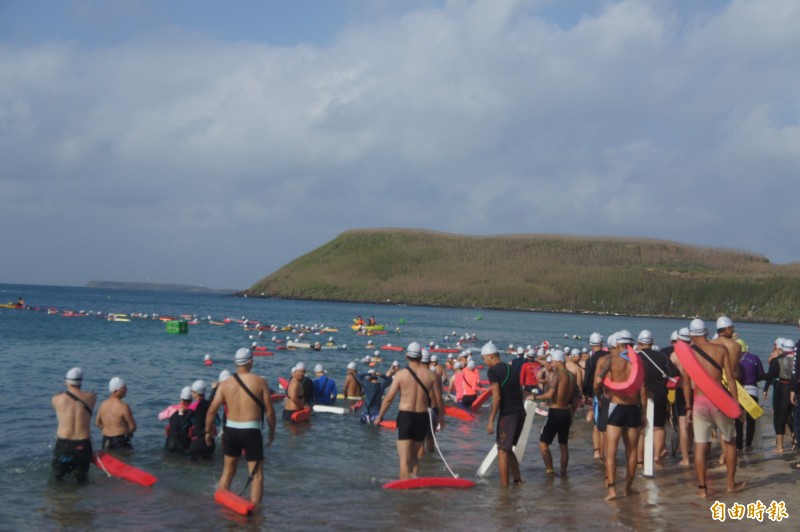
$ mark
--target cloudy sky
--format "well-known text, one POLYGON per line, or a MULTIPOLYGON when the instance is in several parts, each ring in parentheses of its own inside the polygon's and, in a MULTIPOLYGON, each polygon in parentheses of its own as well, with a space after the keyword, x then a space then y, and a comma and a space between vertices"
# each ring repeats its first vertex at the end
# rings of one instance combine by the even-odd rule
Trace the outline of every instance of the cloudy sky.
POLYGON ((90 279, 187 283, 241 289, 353 227, 410 227, 473 235, 518 233, 638 236, 754 251, 777 263, 800 261, 800 3, 795 0, 719 1, 450 0, 228 1, 84 0, 46 1, 0 0, 0 243, 0 283, 84 285, 90 279))

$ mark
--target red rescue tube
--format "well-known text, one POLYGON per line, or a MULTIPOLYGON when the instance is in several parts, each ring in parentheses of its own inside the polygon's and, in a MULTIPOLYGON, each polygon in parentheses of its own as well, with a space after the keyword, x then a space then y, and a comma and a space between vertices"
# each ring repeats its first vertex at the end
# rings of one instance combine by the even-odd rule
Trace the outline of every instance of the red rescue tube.
POLYGON ((384 420, 379 423, 379 427, 390 429, 396 429, 397 425, 395 420, 384 420))
POLYGON ((448 416, 467 421, 473 421, 475 418, 475 416, 469 412, 461 408, 453 406, 445 406, 445 414, 448 416))
POLYGON ((613 382, 608 374, 603 381, 604 386, 615 393, 623 395, 632 395, 638 392, 641 388, 644 378, 644 369, 643 365, 640 361, 638 355, 631 346, 627 346, 627 355, 631 366, 628 378, 622 382, 613 382))
POLYGON ((257 351, 253 351, 252 354, 254 356, 273 356, 274 354, 275 353, 269 351, 263 350, 259 350, 257 351))
POLYGON ((309 419, 312 411, 308 406, 303 409, 295 412, 291 415, 291 419, 292 423, 298 423, 306 421, 309 419))
POLYGON ((466 479, 447 477, 419 477, 419 478, 391 481, 382 486, 386 489, 410 489, 434 487, 445 487, 464 488, 475 487, 475 482, 466 479))
POLYGON ((148 487, 153 485, 158 479, 151 474, 130 465, 102 451, 98 451, 93 454, 92 459, 93 463, 104 471, 109 475, 137 484, 148 487))
POLYGON ((252 502, 239 496, 228 490, 217 490, 215 493, 214 498, 217 503, 241 515, 247 516, 251 514, 255 507, 252 502))
POLYGON ((385 345, 380 347, 381 350, 396 351, 402 351, 405 349, 401 346, 385 345))
POLYGON ((282 377, 278 377, 278 381, 280 385, 284 390, 288 390, 289 384, 289 383, 286 379, 282 377))
POLYGON ((471 404, 471 409, 475 411, 477 410, 488 400, 492 393, 491 388, 489 388, 479 395, 475 401, 471 404))

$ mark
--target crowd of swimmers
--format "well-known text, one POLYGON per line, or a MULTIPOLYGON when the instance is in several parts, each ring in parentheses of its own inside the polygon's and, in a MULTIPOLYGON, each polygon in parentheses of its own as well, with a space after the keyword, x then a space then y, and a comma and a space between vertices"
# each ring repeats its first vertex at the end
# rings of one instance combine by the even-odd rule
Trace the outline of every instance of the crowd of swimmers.
MULTIPOLYGON (((761 361, 736 334, 733 322, 723 315, 716 320, 716 334, 711 340, 704 321, 697 319, 671 334, 669 347, 658 348, 650 331, 642 330, 636 338, 625 329, 604 337, 596 332, 590 335, 587 349, 550 347, 548 343, 509 350, 515 357, 505 363, 497 346, 489 341, 480 350, 480 366, 470 350, 448 355, 443 361, 415 341, 405 349, 405 367, 395 360, 384 374, 371 369, 359 373, 356 361, 348 364, 341 394, 322 364, 315 365, 313 379, 307 377, 304 363, 294 365, 283 402, 283 420, 313 404, 334 405, 339 397, 348 402, 361 401, 361 423, 380 424, 398 394, 397 447, 401 480, 419 475, 419 457, 429 448, 436 432, 445 428, 444 402, 448 399, 469 410, 480 392, 488 392, 492 400, 486 431, 496 436, 501 486, 523 482, 514 451, 526 419, 525 401, 548 402, 547 419, 540 432, 539 446, 547 478, 557 477, 550 447, 557 437, 560 455, 558 476, 566 478, 569 464, 569 432, 579 408, 586 407, 585 420, 594 424, 591 439, 594 459, 603 465, 606 500, 620 496, 616 486, 617 452, 621 441, 625 449, 624 485, 621 496, 632 495, 637 468, 643 465, 647 399, 653 400, 653 454, 656 467, 663 467, 670 456, 686 467, 693 451, 698 495, 709 495, 706 468, 712 440, 718 438, 722 448, 720 460, 727 468, 726 490, 732 492, 744 489, 744 483, 735 481, 737 455, 752 451, 756 421, 744 412, 736 419, 725 416, 699 388, 695 390, 674 349, 678 342, 686 342, 697 354, 698 362, 713 379, 722 384, 722 373, 734 376, 725 385, 735 398, 737 381, 757 403, 759 382, 764 382, 763 400, 772 386, 776 452, 783 453, 787 426, 792 437, 792 451, 798 451, 796 436, 800 427, 797 343, 784 337, 776 340, 765 371, 761 361), (634 350, 645 375, 640 388, 623 391, 611 384, 627 382, 632 370, 629 347, 634 350), (667 450, 665 430, 668 421, 678 436, 678 446, 667 450), (487 380, 481 380, 479 370, 485 368, 487 380)), ((214 384, 199 380, 181 390, 179 403, 162 411, 158 418, 168 422, 165 449, 198 458, 214 454, 216 434, 221 431, 225 466, 217 489, 229 489, 240 455, 247 460, 252 503, 259 503, 263 494, 263 450, 273 442, 276 422, 273 394, 265 379, 252 373, 253 355, 250 348, 239 349, 234 356, 235 372, 223 370, 214 384), (266 443, 262 435, 265 422, 269 430, 266 443)), ((93 454, 89 427, 97 395, 81 389, 83 374, 80 368, 71 368, 64 377, 67 390, 51 398, 59 422, 52 466, 58 480, 71 472, 83 483, 93 454)), ((102 432, 104 450, 129 450, 136 425, 130 408, 124 401, 127 389, 120 376, 109 380, 109 396, 99 407, 94 423, 102 432)))

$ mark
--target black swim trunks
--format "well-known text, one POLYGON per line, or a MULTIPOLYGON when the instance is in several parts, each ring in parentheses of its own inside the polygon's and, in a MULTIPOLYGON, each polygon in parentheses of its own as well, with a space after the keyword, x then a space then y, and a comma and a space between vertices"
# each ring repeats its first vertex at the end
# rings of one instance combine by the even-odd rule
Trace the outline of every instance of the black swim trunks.
POLYGON ((53 454, 52 465, 56 479, 62 480, 66 474, 74 473, 76 480, 80 483, 86 482, 88 470, 92 460, 92 447, 91 440, 87 439, 81 440, 69 440, 58 438, 55 445, 53 454))
POLYGON ((463 395, 461 401, 462 406, 467 409, 471 409, 473 402, 477 399, 477 395, 463 395))
POLYGON ((132 450, 133 448, 129 437, 126 433, 121 435, 108 437, 104 435, 102 438, 102 450, 132 450))
POLYGON ((245 454, 245 459, 249 462, 263 460, 263 440, 261 430, 256 428, 239 429, 227 427, 224 430, 222 438, 222 444, 225 456, 236 457, 241 456, 243 449, 245 454))
POLYGON ((568 444, 569 431, 571 426, 572 419, 572 415, 569 408, 553 408, 551 407, 548 412, 548 417, 541 431, 539 441, 550 445, 553 441, 556 435, 558 436, 558 443, 564 445, 568 444))
POLYGON ((654 407, 653 426, 656 428, 663 428, 665 427, 669 409, 669 405, 667 397, 667 389, 655 391, 653 397, 654 407))
POLYGON ((609 411, 607 424, 610 425, 623 428, 640 428, 642 424, 642 418, 641 409, 638 404, 632 405, 611 403, 609 407, 609 411))
POLYGON ((519 440, 526 416, 525 411, 517 412, 501 416, 498 420, 496 432, 497 432, 496 442, 499 449, 510 451, 519 440))
POLYGON ((423 442, 425 438, 430 432, 430 422, 428 412, 417 412, 399 411, 397 417, 398 440, 412 440, 416 442, 423 442))

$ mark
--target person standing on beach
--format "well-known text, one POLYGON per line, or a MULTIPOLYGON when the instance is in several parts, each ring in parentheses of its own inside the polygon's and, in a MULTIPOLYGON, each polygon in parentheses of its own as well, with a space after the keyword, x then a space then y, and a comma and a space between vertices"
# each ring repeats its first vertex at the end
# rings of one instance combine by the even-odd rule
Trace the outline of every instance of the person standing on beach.
POLYGON ((766 400, 769 387, 774 384, 773 391, 773 425, 776 436, 776 452, 780 454, 784 453, 783 446, 786 426, 789 425, 793 438, 797 438, 792 422, 792 414, 793 406, 791 402, 791 392, 793 388, 794 371, 794 357, 796 349, 796 345, 791 339, 780 339, 780 354, 771 360, 766 374, 764 378, 765 382, 763 393, 764 400, 766 400))
POLYGON ((57 416, 57 438, 54 448, 52 463, 52 468, 57 480, 62 480, 66 474, 73 473, 78 483, 85 483, 88 478, 88 470, 92 460, 92 449, 90 429, 92 415, 92 411, 96 403, 96 394, 90 391, 86 392, 81 390, 83 375, 81 368, 76 367, 71 369, 66 373, 65 382, 67 390, 54 395, 51 400, 51 404, 57 416))
MULTIPOLYGON (((668 396, 666 384, 671 372, 668 362, 668 358, 660 351, 653 349, 654 340, 652 334, 649 330, 642 330, 637 337, 637 350, 644 365, 645 373, 645 381, 648 397, 652 399, 654 404, 653 427, 653 448, 655 465, 659 467, 663 466, 663 457, 665 450, 666 433, 665 428, 669 409, 668 396)), ((640 438, 638 449, 638 463, 643 466, 644 462, 645 438, 640 438)))
MULTIPOLYGON (((717 343, 725 346, 728 351, 736 381, 742 384, 741 367, 740 363, 743 350, 741 345, 735 340, 736 336, 733 322, 728 316, 720 316, 716 321, 716 330, 717 334, 716 338, 712 340, 712 343, 717 343)), ((738 419, 734 421, 737 441, 742 439, 744 424, 738 419)))
POLYGON ((127 386, 121 377, 113 377, 109 382, 110 397, 102 402, 98 410, 95 422, 96 426, 102 430, 102 450, 132 450, 131 439, 136 428, 136 424, 129 405, 122 400, 127 395, 127 386))
MULTIPOLYGON (((647 402, 646 388, 643 384, 639 389, 624 393, 609 390, 610 396, 606 434, 606 471, 607 501, 618 498, 615 486, 616 458, 619 440, 623 439, 627 463, 625 488, 622 496, 634 494, 632 484, 636 474, 638 442, 644 419, 643 412, 647 402)), ((609 344, 612 348, 611 354, 603 361, 595 379, 595 396, 601 396, 604 378, 608 375, 612 382, 626 382, 632 370, 632 360, 628 359, 627 346, 633 344, 632 334, 625 329, 615 334, 615 338, 609 340, 609 344)))
MULTIPOLYGON (((708 495, 706 468, 706 459, 707 451, 712 440, 712 429, 716 428, 722 442, 727 474, 727 491, 730 493, 743 490, 745 482, 735 483, 735 476, 737 464, 736 455, 734 420, 724 415, 711 401, 699 387, 694 388, 694 398, 691 397, 692 382, 688 375, 683 375, 683 391, 687 407, 687 418, 689 423, 693 424, 695 447, 694 463, 697 480, 698 493, 702 498, 708 495)), ((731 360, 727 348, 719 343, 713 343, 707 340, 707 329, 702 319, 695 319, 690 322, 689 333, 691 337, 693 353, 704 370, 721 385, 723 371, 728 375, 733 375, 731 360)), ((728 390, 733 397, 737 397, 736 380, 731 378, 727 383, 728 390)), ((740 418, 744 418, 743 413, 740 418)))
POLYGON ((595 395, 594 390, 595 373, 602 359, 610 353, 603 346, 603 336, 596 332, 592 332, 589 341, 591 354, 587 362, 582 385, 584 397, 592 399, 592 408, 588 417, 594 424, 592 433, 593 453, 594 459, 605 460, 605 446, 606 424, 608 409, 608 399, 603 395, 595 395))
POLYGON ((490 383, 492 394, 492 404, 490 416, 487 426, 487 433, 491 434, 495 431, 494 420, 499 416, 497 420, 497 432, 496 443, 498 451, 498 461, 501 486, 505 487, 509 486, 509 477, 513 476, 514 484, 518 485, 522 483, 518 461, 512 449, 519 439, 526 416, 523 404, 523 395, 518 371, 510 364, 502 363, 498 349, 494 343, 488 342, 482 347, 481 352, 484 364, 488 367, 487 376, 490 383))
MULTIPOLYGON (((440 387, 436 387, 438 377, 421 364, 422 350, 419 343, 413 342, 407 346, 406 357, 409 366, 397 372, 382 403, 374 424, 380 424, 386 412, 392 404, 396 395, 400 392, 397 420, 397 428, 398 432, 397 449, 399 460, 399 476, 401 480, 417 477, 419 469, 418 455, 426 436, 431 430, 431 411, 433 406, 442 406, 440 387)), ((445 416, 441 415, 439 425, 443 429, 445 425, 445 416)))
POLYGON ((244 453, 251 481, 250 500, 253 504, 259 504, 263 494, 263 470, 264 446, 270 446, 274 438, 276 419, 267 383, 263 378, 251 373, 253 364, 252 353, 249 348, 240 348, 235 355, 236 373, 219 385, 206 415, 205 426, 205 441, 207 446, 211 446, 213 435, 212 426, 219 407, 224 403, 228 410, 222 440, 224 455, 223 471, 217 486, 217 490, 228 490, 235 475, 239 457, 244 453), (269 433, 267 443, 263 443, 263 420, 266 416, 269 433))
POLYGON ((554 475, 553 461, 550 446, 557 434, 560 451, 560 478, 566 478, 569 459, 568 440, 572 419, 570 404, 576 385, 564 365, 565 355, 561 350, 554 350, 551 354, 551 363, 554 369, 554 373, 548 384, 548 390, 544 394, 532 396, 534 400, 550 400, 551 402, 546 422, 542 429, 540 437, 540 450, 546 469, 546 476, 551 479, 554 475))

